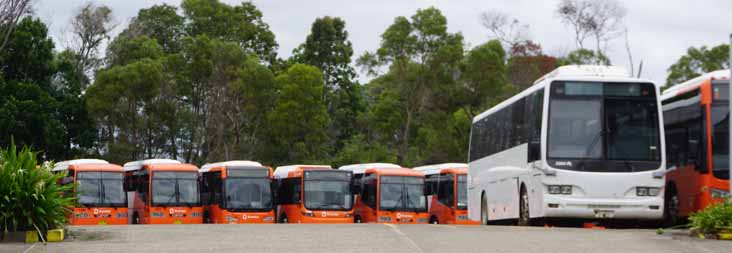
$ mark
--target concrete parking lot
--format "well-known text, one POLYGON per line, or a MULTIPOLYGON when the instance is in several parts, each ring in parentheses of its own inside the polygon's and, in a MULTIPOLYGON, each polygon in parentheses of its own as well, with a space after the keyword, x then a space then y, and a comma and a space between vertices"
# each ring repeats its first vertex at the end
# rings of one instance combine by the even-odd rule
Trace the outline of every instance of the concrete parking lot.
POLYGON ((658 236, 654 230, 631 229, 601 230, 574 228, 560 228, 492 226, 409 225, 364 224, 323 225, 207 225, 157 225, 70 227, 70 235, 65 242, 44 244, 0 244, 0 252, 213 252, 429 252, 643 252, 731 252, 732 242, 696 239, 680 233, 668 233, 658 236))

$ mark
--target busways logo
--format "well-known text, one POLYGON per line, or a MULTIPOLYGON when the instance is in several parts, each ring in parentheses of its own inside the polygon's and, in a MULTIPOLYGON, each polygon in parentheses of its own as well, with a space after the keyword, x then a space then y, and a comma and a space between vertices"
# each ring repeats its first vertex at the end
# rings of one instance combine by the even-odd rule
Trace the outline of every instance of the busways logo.
POLYGON ((340 215, 337 213, 329 213, 324 211, 322 212, 321 213, 321 217, 336 217, 340 215))
POLYGON ((410 214, 397 213, 396 215, 397 219, 410 219, 414 217, 410 214))
POLYGON ((169 214, 174 217, 185 217, 185 215, 187 212, 187 210, 182 209, 178 209, 170 208, 169 210, 169 214))
POLYGON ((573 166, 571 161, 557 161, 553 164, 556 166, 568 167, 572 167, 573 166))

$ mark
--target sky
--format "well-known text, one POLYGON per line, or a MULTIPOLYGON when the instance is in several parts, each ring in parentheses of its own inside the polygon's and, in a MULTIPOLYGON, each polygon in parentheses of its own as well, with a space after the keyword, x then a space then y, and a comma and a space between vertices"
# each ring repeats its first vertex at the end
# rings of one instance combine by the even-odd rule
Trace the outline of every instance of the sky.
MULTIPOLYGON (((285 58, 290 56, 294 48, 303 43, 310 30, 310 26, 316 18, 328 15, 340 17, 345 20, 348 33, 354 48, 354 59, 367 51, 374 51, 379 47, 381 35, 397 16, 411 17, 419 8, 438 7, 447 18, 449 31, 462 33, 468 49, 491 40, 491 33, 480 24, 479 16, 483 11, 496 10, 503 12, 529 26, 529 38, 539 43, 547 54, 560 56, 575 49, 574 39, 571 30, 562 24, 554 12, 560 0, 490 0, 476 1, 454 0, 306 0, 302 1, 264 0, 252 0, 254 4, 262 11, 264 20, 274 33, 279 46, 278 55, 285 58)), ((711 47, 728 42, 732 31, 732 0, 619 0, 627 9, 625 23, 628 29, 629 42, 636 68, 639 61, 643 61, 642 77, 652 80, 661 85, 665 83, 666 69, 691 47, 707 46, 711 47)), ((34 0, 34 10, 36 15, 49 25, 49 31, 59 49, 68 44, 71 18, 80 7, 90 1, 86 0, 34 0)), ((99 0, 92 2, 109 6, 113 11, 116 20, 119 24, 113 33, 118 33, 127 26, 131 17, 135 16, 140 9, 163 3, 176 6, 180 5, 180 0, 99 0)), ((608 44, 607 54, 614 65, 629 67, 629 62, 624 40, 622 36, 608 44)), ((230 4, 238 4, 242 0, 221 0, 230 4)), ((370 78, 361 73, 359 80, 366 81, 370 78)))

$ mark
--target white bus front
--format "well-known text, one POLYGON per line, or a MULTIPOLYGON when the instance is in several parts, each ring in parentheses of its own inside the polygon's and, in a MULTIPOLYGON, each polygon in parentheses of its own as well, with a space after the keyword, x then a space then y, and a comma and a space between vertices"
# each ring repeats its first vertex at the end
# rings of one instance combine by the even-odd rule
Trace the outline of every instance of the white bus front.
POLYGON ((532 217, 546 217, 592 219, 600 218, 635 219, 661 219, 663 214, 664 160, 662 122, 656 87, 650 83, 562 81, 552 81, 549 87, 547 115, 545 117, 542 155, 543 161, 533 174, 540 176, 541 197, 541 203, 531 203, 532 217))

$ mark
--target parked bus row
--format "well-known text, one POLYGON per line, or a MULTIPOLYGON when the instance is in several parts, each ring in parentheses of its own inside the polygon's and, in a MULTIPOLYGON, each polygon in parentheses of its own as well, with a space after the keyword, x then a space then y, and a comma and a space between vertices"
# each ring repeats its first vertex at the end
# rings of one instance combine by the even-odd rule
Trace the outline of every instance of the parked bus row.
POLYGON ((67 175, 60 183, 76 183, 74 193, 77 197, 77 205, 69 216, 69 223, 76 225, 115 224, 181 224, 214 223, 221 224, 244 223, 435 223, 473 224, 467 220, 465 197, 466 192, 465 177, 468 164, 448 164, 408 169, 394 164, 380 163, 348 165, 335 169, 327 165, 292 165, 273 168, 251 161, 231 161, 207 164, 200 168, 174 160, 164 159, 153 159, 129 162, 121 166, 96 159, 80 159, 57 163, 53 170, 67 175), (425 172, 432 183, 428 190, 425 185, 425 172))
POLYGON ((658 86, 648 80, 630 77, 624 69, 610 66, 563 66, 536 81, 534 85, 473 118, 470 141, 467 202, 469 218, 484 224, 510 220, 519 225, 528 225, 549 219, 576 219, 590 221, 613 219, 664 221, 669 225, 715 202, 721 201, 729 193, 729 145, 728 141, 729 71, 717 71, 675 86, 660 95, 658 86))
POLYGON ((530 87, 473 118, 469 145, 468 164, 441 164, 408 169, 397 165, 380 163, 348 165, 335 169, 326 165, 294 165, 271 168, 255 162, 234 161, 204 165, 200 168, 173 160, 158 159, 130 162, 120 167, 101 160, 88 159, 60 162, 54 170, 68 175, 62 183, 76 182, 79 207, 74 209, 70 222, 74 224, 174 223, 344 223, 357 222, 484 224, 507 221, 526 226, 549 219, 665 221, 669 225, 729 196, 729 71, 716 71, 674 86, 661 94, 657 85, 648 80, 630 77, 624 69, 611 66, 563 66, 539 79, 530 87))

